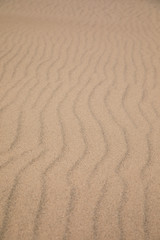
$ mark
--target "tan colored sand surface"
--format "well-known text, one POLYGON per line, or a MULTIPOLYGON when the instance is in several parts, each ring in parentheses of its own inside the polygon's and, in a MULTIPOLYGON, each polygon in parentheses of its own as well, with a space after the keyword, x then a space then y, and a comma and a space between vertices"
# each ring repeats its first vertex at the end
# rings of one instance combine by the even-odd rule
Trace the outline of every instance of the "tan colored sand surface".
POLYGON ((160 240, 160 235, 160 0, 0 0, 0 7, 0 240, 160 240))

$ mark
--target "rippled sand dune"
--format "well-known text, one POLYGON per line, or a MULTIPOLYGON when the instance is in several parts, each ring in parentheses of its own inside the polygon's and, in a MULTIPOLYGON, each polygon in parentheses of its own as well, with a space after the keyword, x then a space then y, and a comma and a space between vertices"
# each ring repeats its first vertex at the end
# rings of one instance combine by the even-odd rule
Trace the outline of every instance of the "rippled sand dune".
POLYGON ((49 0, 0 0, 0 7, 0 240, 160 240, 160 235, 160 0, 49 0))

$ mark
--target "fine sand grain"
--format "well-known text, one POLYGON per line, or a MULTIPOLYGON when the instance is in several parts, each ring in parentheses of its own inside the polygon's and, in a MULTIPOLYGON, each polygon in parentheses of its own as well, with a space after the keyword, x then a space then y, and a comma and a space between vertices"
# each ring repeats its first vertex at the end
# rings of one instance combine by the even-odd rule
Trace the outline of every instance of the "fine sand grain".
POLYGON ((0 0, 0 7, 0 240, 160 240, 160 235, 160 0, 0 0))

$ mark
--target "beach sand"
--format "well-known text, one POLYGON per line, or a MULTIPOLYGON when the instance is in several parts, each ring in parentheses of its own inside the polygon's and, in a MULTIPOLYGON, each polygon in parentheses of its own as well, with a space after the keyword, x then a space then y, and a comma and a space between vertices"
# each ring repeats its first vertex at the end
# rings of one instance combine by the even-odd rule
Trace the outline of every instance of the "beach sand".
POLYGON ((0 240, 160 240, 160 0, 49 0, 1 0, 0 5, 0 240))

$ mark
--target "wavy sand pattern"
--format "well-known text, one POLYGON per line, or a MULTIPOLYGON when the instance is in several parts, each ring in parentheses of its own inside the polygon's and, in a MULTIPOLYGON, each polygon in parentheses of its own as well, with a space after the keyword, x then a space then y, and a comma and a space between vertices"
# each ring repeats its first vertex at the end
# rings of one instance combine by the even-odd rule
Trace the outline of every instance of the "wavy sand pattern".
POLYGON ((66 0, 1 0, 0 5, 0 28, 1 32, 0 43, 0 240, 160 240, 160 235, 160 60, 160 1, 156 0, 66 0))

